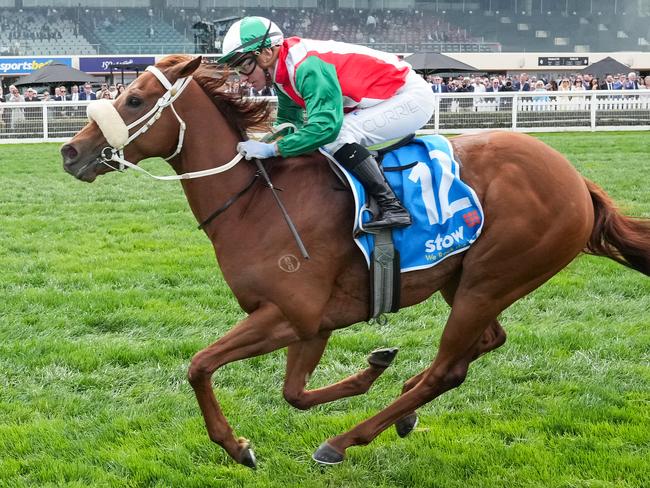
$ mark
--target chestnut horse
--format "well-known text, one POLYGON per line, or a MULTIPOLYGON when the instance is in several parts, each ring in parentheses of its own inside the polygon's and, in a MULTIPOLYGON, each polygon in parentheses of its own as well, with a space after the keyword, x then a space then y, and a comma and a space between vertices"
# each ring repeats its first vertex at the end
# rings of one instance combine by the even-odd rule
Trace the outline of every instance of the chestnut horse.
MULTIPOLYGON (((225 279, 247 317, 216 342, 195 355, 187 373, 202 412, 210 439, 222 446, 235 461, 254 468, 256 461, 248 440, 234 436, 214 393, 210 379, 217 369, 229 363, 288 347, 283 395, 290 404, 301 409, 365 392, 392 361, 396 349, 375 350, 368 359, 369 367, 330 386, 310 390, 306 387, 333 331, 367 319, 369 312, 368 270, 364 258, 352 240, 352 195, 344 191, 322 155, 312 154, 285 160, 278 158, 265 163, 275 185, 284 189, 281 197, 312 258, 301 260, 294 240, 268 188, 255 178, 256 167, 245 160, 225 172, 201 178, 180 180, 197 222, 204 222, 222 205, 227 209, 204 226, 225 279)), ((467 252, 450 257, 432 268, 402 274, 401 308, 421 302, 438 290, 452 308, 431 366, 405 382, 401 395, 385 409, 346 432, 322 442, 313 459, 326 465, 341 462, 348 447, 367 444, 392 424, 403 437, 415 427, 418 408, 463 382, 473 359, 500 346, 507 340, 497 316, 514 302, 543 284, 584 251, 612 259, 650 276, 650 221, 625 217, 618 212, 605 192, 579 174, 562 155, 533 137, 507 132, 490 132, 453 138, 454 153, 462 165, 461 178, 476 191, 486 215, 483 233, 467 252)), ((131 137, 138 127, 148 126, 123 148, 124 160, 136 163, 147 157, 165 156, 176 173, 200 171, 222 165, 237 156, 236 146, 247 130, 266 120, 269 109, 265 104, 233 98, 222 91, 226 75, 218 76, 198 58, 170 56, 157 63, 158 73, 144 72, 109 108, 115 116, 91 121, 61 149, 65 170, 80 180, 89 181, 116 168, 110 143, 114 120, 132 125, 131 137), (162 111, 148 122, 140 120, 158 104, 162 111)))

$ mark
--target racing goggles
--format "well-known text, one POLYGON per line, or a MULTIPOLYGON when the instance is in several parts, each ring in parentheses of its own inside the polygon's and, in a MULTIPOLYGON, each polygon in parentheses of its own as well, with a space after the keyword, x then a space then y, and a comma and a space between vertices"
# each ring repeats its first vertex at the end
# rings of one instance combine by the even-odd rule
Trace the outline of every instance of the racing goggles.
POLYGON ((257 65, 257 60, 255 55, 251 53, 247 53, 247 54, 232 62, 230 66, 234 72, 238 75, 250 76, 254 71, 257 65))

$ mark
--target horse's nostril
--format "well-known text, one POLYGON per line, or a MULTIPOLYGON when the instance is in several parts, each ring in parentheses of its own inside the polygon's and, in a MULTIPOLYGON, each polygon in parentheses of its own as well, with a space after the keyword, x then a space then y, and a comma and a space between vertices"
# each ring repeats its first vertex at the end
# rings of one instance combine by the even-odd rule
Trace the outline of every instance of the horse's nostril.
POLYGON ((65 144, 61 149, 61 153, 66 162, 70 162, 74 160, 78 155, 78 151, 70 144, 65 144))

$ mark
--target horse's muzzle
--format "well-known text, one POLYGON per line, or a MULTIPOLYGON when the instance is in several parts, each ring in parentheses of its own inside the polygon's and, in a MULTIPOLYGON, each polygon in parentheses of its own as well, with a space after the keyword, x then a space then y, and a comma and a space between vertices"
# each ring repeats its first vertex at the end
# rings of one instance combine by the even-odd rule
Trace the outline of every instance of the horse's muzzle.
POLYGON ((88 159, 82 158, 81 154, 75 146, 71 143, 67 143, 61 147, 60 151, 63 159, 63 167, 66 172, 83 181, 90 182, 94 181, 98 174, 96 168, 97 157, 95 156, 88 159))

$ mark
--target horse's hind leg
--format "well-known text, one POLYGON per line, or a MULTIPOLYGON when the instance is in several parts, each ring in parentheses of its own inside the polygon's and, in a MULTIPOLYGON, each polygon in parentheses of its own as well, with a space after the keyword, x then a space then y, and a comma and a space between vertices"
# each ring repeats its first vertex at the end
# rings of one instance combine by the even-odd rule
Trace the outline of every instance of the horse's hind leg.
POLYGON ((312 390, 305 390, 306 384, 321 358, 330 334, 291 344, 288 349, 286 374, 283 393, 286 400, 294 407, 304 410, 319 404, 330 402, 338 399, 357 395, 365 393, 379 376, 383 373, 393 360, 397 352, 396 348, 376 350, 368 358, 369 367, 347 378, 332 385, 312 390))
POLYGON ((313 456, 316 461, 325 464, 334 464, 343 461, 345 450, 350 446, 367 444, 385 429, 397 421, 445 392, 458 386, 464 381, 471 361, 475 356, 484 332, 493 322, 500 311, 490 296, 473 294, 460 298, 457 293, 450 316, 443 332, 438 353, 432 365, 420 375, 420 379, 412 388, 375 416, 363 422, 344 434, 335 437, 322 444, 313 456))
MULTIPOLYGON (((491 351, 498 348, 506 342, 506 332, 495 318, 484 332, 481 338, 470 355, 470 362, 491 351)), ((397 434, 401 437, 406 437, 416 427, 418 420, 417 412, 413 411, 400 419, 395 423, 397 434)), ((402 395, 410 390, 420 381, 427 370, 425 370, 405 382, 402 391, 402 395)))
MULTIPOLYGON (((504 344, 506 340, 506 334, 496 317, 485 330, 480 340, 472 352, 470 362, 504 344)), ((410 412, 409 414, 398 420, 395 424, 396 431, 400 437, 405 437, 416 427, 418 419, 416 412, 410 412)), ((458 276, 453 280, 439 291, 447 303, 452 306, 458 285, 458 276)), ((411 389, 419 382, 426 371, 426 370, 406 381, 402 390, 402 395, 411 389)))

